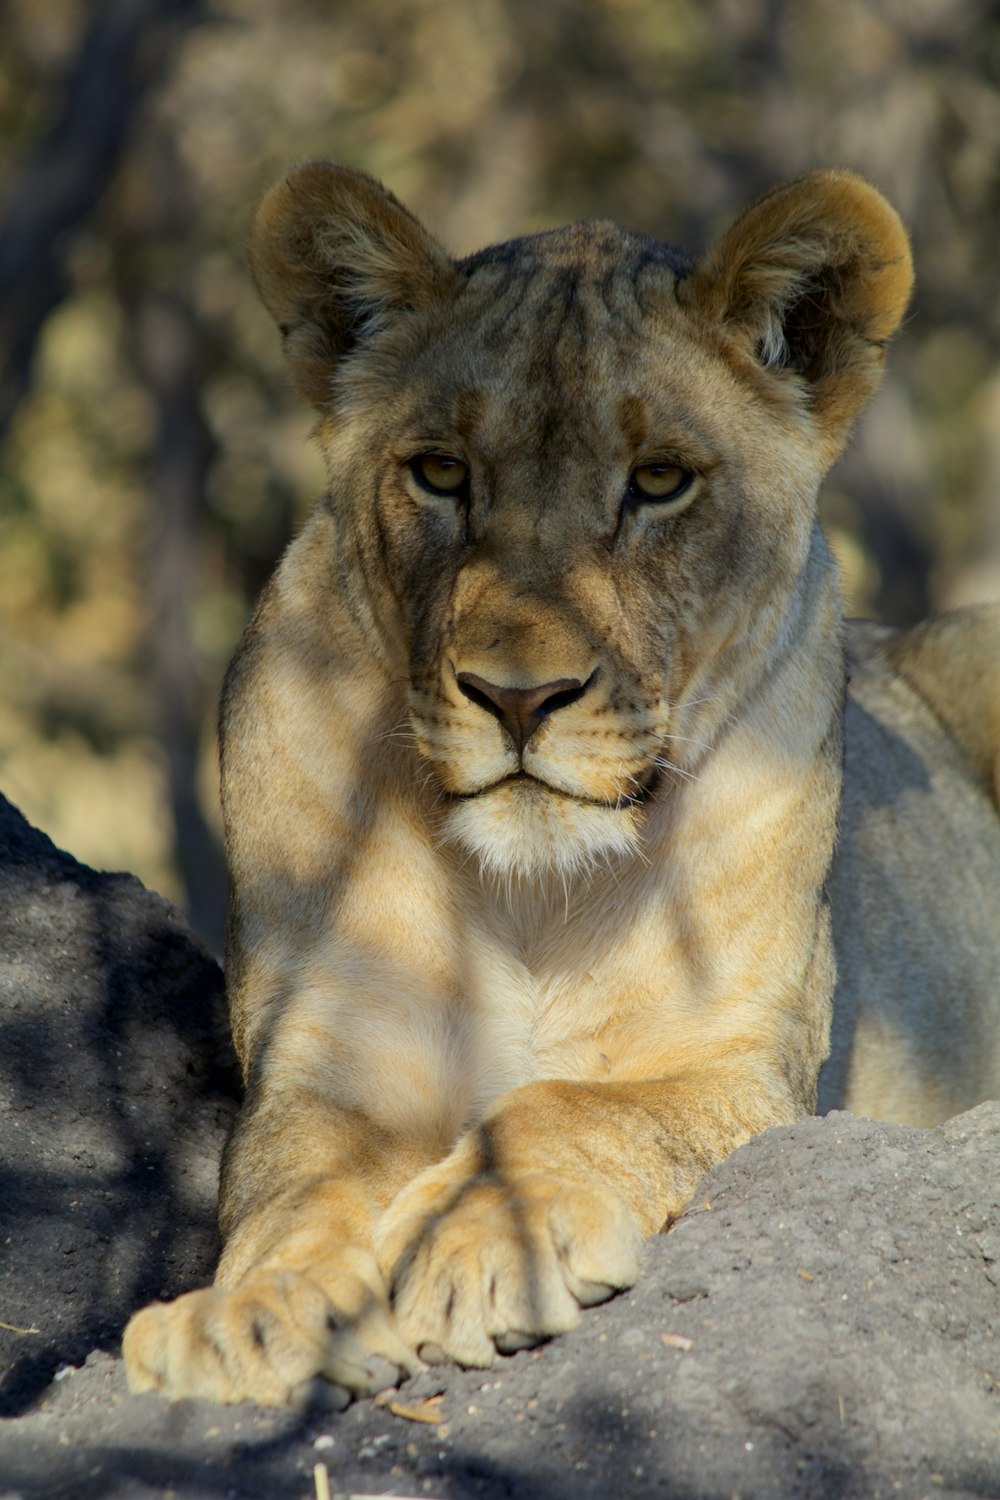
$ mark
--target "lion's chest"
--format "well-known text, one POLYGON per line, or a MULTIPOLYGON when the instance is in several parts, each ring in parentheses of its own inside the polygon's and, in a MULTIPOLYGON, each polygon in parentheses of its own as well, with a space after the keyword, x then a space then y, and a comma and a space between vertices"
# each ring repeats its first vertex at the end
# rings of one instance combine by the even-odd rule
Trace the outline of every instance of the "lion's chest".
POLYGON ((486 1108, 498 1094, 541 1078, 602 1082, 649 1076, 649 1068, 661 1068, 674 1045, 684 1048, 693 1019, 691 979, 663 920, 654 933, 608 934, 593 943, 570 926, 551 943, 520 952, 512 945, 498 945, 475 975, 467 997, 482 1042, 472 1063, 477 1080, 476 1097, 480 1108, 486 1108))
POLYGON ((661 1057, 674 1029, 670 993, 661 973, 640 988, 624 983, 629 965, 597 973, 571 966, 535 970, 507 953, 471 948, 458 983, 449 996, 427 990, 354 995, 339 1004, 336 1028, 340 1058, 338 1095, 349 1080, 350 1103, 392 1128, 447 1141, 479 1122, 500 1095, 542 1078, 602 1082, 646 1076, 653 1058, 661 1057))

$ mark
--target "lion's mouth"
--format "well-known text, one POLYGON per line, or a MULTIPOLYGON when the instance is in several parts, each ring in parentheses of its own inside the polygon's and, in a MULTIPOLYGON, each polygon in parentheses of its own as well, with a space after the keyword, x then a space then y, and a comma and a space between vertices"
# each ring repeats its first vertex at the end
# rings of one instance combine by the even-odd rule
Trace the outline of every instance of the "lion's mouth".
POLYGON ((613 799, 602 798, 568 790, 557 786, 522 769, 470 791, 448 793, 450 800, 458 802, 469 802, 507 788, 523 786, 551 798, 561 798, 567 801, 614 811, 636 807, 650 800, 658 784, 660 772, 654 764, 632 792, 613 799))

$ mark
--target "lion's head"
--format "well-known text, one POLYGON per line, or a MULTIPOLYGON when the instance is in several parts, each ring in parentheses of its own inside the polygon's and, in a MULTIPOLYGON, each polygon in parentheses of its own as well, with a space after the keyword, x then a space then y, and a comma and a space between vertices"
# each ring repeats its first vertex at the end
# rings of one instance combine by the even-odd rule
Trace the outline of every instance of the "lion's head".
POLYGON ((282 331, 293 377, 319 413, 341 577, 376 661, 408 687, 408 723, 440 791, 442 830, 496 872, 565 870, 636 847, 649 808, 690 775, 796 634, 835 616, 836 579, 814 519, 817 487, 880 375, 884 343, 899 323, 912 282, 907 239, 898 218, 876 191, 849 173, 817 172, 754 204, 701 265, 655 241, 604 222, 577 225, 452 260, 393 197, 365 174, 320 163, 298 168, 269 193, 256 219, 251 256, 259 290, 282 331))

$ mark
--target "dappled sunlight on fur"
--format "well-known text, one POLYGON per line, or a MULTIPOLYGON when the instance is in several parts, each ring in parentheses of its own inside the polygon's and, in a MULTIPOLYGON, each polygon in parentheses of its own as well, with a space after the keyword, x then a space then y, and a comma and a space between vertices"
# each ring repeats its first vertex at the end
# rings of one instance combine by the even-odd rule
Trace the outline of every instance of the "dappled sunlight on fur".
POLYGON ((227 678, 222 715, 222 780, 231 886, 227 976, 232 1029, 248 1089, 224 1159, 219 1216, 225 1244, 216 1287, 136 1315, 124 1345, 132 1385, 180 1396, 293 1404, 323 1389, 334 1406, 400 1378, 423 1358, 476 1365, 574 1327, 583 1309, 636 1279, 640 1244, 680 1213, 706 1170, 754 1135, 814 1110, 822 1066, 823 1101, 923 1121, 1000 1086, 1000 834, 994 799, 1000 720, 1000 611, 909 633, 849 629, 850 696, 838 574, 815 514, 819 485, 880 377, 885 345, 903 315, 913 278, 905 229, 879 193, 849 172, 814 172, 753 204, 702 261, 607 222, 574 225, 453 260, 393 197, 363 173, 316 162, 291 172, 265 199, 253 228, 252 268, 300 389, 314 405, 330 488, 265 589, 227 678))

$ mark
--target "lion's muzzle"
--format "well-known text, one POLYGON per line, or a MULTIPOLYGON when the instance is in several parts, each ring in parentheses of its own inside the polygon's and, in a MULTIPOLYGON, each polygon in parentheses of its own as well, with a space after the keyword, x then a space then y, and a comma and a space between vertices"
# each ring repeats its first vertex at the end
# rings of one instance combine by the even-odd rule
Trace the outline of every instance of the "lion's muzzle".
POLYGON ((456 671, 456 680, 461 691, 467 699, 495 717, 510 737, 517 753, 521 757, 528 740, 552 713, 578 702, 596 679, 596 668, 585 681, 575 678, 562 678, 549 682, 523 687, 496 684, 470 671, 456 671))

